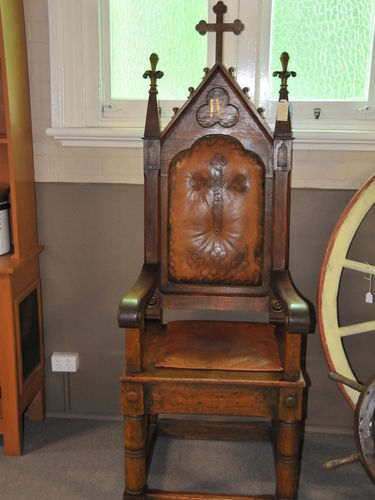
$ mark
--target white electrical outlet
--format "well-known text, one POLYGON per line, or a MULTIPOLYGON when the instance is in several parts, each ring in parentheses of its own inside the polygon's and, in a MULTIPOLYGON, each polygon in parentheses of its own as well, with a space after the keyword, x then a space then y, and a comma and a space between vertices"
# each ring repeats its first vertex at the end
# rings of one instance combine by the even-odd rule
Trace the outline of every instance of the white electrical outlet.
POLYGON ((51 356, 51 364, 53 372, 77 372, 79 367, 79 353, 74 353, 54 352, 51 356))

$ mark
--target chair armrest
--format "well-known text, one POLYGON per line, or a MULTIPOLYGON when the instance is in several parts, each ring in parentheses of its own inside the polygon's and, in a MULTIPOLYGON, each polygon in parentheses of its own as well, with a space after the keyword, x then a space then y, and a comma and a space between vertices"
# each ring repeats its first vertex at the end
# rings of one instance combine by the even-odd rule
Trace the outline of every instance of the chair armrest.
POLYGON ((309 304, 306 301, 299 293, 294 286, 291 279, 289 271, 285 270, 286 271, 273 271, 271 277, 271 289, 281 304, 287 320, 289 332, 296 333, 307 333, 311 331, 312 324, 313 322, 309 304))
POLYGON ((158 265, 154 264, 144 264, 140 274, 135 284, 124 296, 121 300, 118 311, 118 323, 120 327, 137 328, 142 324, 142 319, 146 310, 148 302, 152 296, 159 279, 159 274, 158 265))

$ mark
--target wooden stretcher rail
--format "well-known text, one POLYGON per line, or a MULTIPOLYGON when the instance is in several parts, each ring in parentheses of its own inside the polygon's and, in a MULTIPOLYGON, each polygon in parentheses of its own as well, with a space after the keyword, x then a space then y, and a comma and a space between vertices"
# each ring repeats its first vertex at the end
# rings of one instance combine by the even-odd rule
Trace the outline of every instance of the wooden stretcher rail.
POLYGON ((271 436, 271 427, 268 423, 260 422, 229 422, 206 420, 202 420, 182 419, 178 420, 165 418, 158 421, 158 436, 188 439, 237 441, 268 440, 271 436))
POLYGON ((274 496, 270 495, 262 496, 252 496, 234 495, 230 495, 190 493, 159 492, 150 490, 146 495, 146 500, 208 500, 273 500, 274 496))

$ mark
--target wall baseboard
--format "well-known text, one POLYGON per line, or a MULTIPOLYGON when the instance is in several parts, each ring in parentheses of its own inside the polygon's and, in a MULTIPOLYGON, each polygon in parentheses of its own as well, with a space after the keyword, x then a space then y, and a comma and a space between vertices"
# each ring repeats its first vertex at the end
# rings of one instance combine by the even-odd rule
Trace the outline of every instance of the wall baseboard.
POLYGON ((84 413, 64 412, 46 411, 46 417, 49 418, 72 419, 81 419, 94 420, 113 421, 117 421, 122 422, 123 418, 121 415, 112 414, 90 413, 84 413))

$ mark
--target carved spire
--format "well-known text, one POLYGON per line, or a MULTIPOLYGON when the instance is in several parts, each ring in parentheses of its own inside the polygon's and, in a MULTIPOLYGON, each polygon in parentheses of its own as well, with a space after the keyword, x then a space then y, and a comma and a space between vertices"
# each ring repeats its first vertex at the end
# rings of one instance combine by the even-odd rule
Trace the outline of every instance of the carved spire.
POLYGON ((156 96, 158 92, 157 89, 157 79, 163 78, 163 71, 156 71, 157 64, 159 60, 157 53, 152 53, 150 57, 151 69, 146 71, 143 75, 143 78, 150 78, 150 84, 148 104, 145 127, 144 136, 146 138, 160 138, 160 127, 159 112, 157 100, 156 96))
POLYGON ((244 27, 243 23, 237 18, 233 23, 224 23, 223 21, 224 15, 227 11, 227 7, 222 1, 218 1, 218 3, 212 8, 216 15, 216 23, 212 23, 208 24, 206 21, 202 20, 196 25, 196 29, 202 36, 208 32, 216 32, 216 63, 222 63, 223 43, 223 31, 232 32, 237 35, 243 31, 244 27))
POLYGON ((288 100, 287 80, 291 76, 296 78, 296 71, 288 71, 289 54, 287 52, 283 52, 280 57, 280 59, 282 66, 282 71, 273 71, 273 77, 278 76, 281 80, 281 84, 279 94, 279 100, 285 99, 288 100))
POLYGON ((274 71, 272 76, 281 78, 281 84, 279 92, 279 102, 277 110, 276 122, 275 126, 274 137, 282 139, 292 139, 292 134, 290 116, 290 106, 288 100, 288 88, 287 82, 289 77, 296 77, 296 71, 288 71, 289 54, 286 52, 282 52, 280 59, 282 66, 282 71, 274 71))
POLYGON ((150 78, 150 88, 149 93, 157 93, 157 79, 161 79, 163 77, 164 73, 161 71, 156 71, 156 67, 159 60, 159 58, 157 54, 156 53, 152 53, 149 59, 151 64, 151 70, 147 70, 143 75, 143 78, 150 78))

